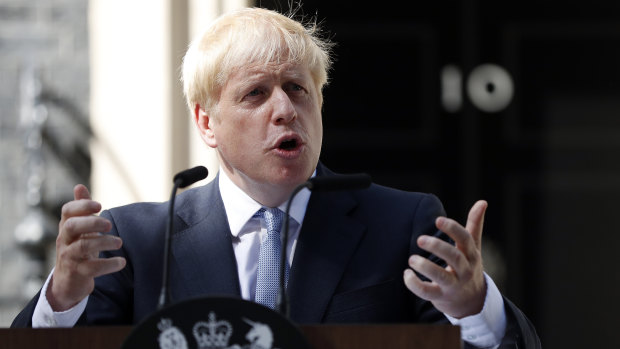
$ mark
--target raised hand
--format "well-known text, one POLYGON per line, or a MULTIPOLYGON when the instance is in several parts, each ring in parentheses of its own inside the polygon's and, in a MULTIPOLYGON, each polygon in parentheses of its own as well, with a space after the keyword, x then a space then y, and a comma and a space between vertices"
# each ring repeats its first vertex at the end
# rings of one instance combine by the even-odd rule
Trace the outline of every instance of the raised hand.
POLYGON ((482 310, 486 294, 486 285, 484 277, 481 253, 481 239, 485 212, 488 205, 485 201, 477 201, 471 209, 468 216, 466 227, 451 219, 444 217, 438 217, 436 221, 436 227, 451 237, 457 244, 452 245, 438 238, 424 235, 419 237, 417 241, 419 247, 439 257, 447 263, 447 267, 444 268, 419 255, 412 255, 409 259, 409 265, 412 269, 405 270, 404 279, 406 286, 419 297, 429 301, 439 310, 445 314, 458 318, 477 314, 482 310), (412 271, 414 270, 427 277, 431 281, 423 281, 412 271))
POLYGON ((104 259, 98 257, 101 251, 115 250, 121 247, 122 241, 119 237, 103 234, 111 229, 111 224, 107 219, 93 215, 101 211, 101 206, 98 202, 92 201, 88 189, 83 185, 79 184, 74 187, 74 201, 67 202, 62 209, 61 220, 59 224, 59 232, 56 242, 56 261, 52 279, 48 287, 46 295, 48 301, 54 311, 64 311, 74 306, 91 293, 94 288, 94 277, 118 271, 125 267, 126 261, 121 257, 115 257, 104 259))

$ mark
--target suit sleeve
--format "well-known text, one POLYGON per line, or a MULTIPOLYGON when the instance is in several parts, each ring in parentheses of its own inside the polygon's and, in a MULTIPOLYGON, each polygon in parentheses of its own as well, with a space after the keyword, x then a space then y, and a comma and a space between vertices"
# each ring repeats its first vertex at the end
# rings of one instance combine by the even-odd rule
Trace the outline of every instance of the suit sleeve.
POLYGON ((507 319, 507 325, 506 334, 502 340, 499 349, 516 349, 520 348, 535 349, 542 349, 540 340, 533 325, 517 306, 504 297, 504 305, 506 309, 507 319))
POLYGON ((40 292, 34 296, 20 313, 16 317, 13 321, 10 327, 13 328, 21 328, 32 327, 32 317, 37 303, 40 295, 40 292))

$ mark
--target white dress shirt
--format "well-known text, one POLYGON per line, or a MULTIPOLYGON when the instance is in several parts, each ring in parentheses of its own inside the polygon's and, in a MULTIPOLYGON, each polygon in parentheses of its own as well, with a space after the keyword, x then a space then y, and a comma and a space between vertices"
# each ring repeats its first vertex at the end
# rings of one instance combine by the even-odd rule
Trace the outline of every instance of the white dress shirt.
MULTIPOLYGON (((233 239, 233 247, 237 263, 242 298, 253 301, 255 293, 260 246, 260 242, 267 233, 267 229, 264 220, 253 216, 263 206, 251 198, 230 180, 228 176, 220 168, 219 183, 220 191, 224 205, 233 239)), ((289 214, 289 238, 286 252, 287 260, 290 268, 292 262, 297 241, 307 206, 311 192, 307 189, 303 189, 294 197, 289 214)), ((285 212, 287 201, 277 208, 285 212)), ((281 230, 283 235, 284 226, 281 230)))
MULTIPOLYGON (((261 219, 252 217, 262 206, 251 198, 231 181, 229 177, 220 168, 219 177, 219 186, 233 239, 233 248, 237 262, 242 298, 250 300, 254 299, 260 242, 261 237, 266 234, 266 228, 261 219)), ((485 274, 487 289, 484 307, 481 313, 460 319, 456 319, 445 315, 452 324, 461 326, 461 338, 476 347, 485 348, 497 348, 506 331, 506 315, 501 294, 491 278, 485 274)), ((53 272, 53 269, 43 287, 32 318, 33 327, 73 327, 86 307, 88 296, 74 307, 64 312, 54 312, 44 296, 53 272)), ((291 206, 289 240, 286 253, 289 266, 292 262, 297 241, 311 192, 304 188, 295 198, 291 206)), ((284 212, 286 203, 278 207, 284 212)))

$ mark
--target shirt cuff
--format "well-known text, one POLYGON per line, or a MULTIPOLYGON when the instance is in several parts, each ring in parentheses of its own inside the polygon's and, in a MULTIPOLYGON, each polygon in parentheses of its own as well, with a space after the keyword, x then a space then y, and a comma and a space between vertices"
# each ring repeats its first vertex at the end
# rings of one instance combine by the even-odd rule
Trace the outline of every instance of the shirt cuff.
POLYGON ((73 327, 77 322, 79 318, 85 310, 88 300, 88 296, 76 305, 66 311, 58 312, 53 311, 46 297, 47 289, 52 277, 54 269, 53 268, 48 277, 41 290, 32 318, 32 327, 35 328, 58 327, 73 327))
POLYGON ((476 347, 481 348, 495 348, 499 346, 505 334, 507 321, 503 298, 497 287, 491 278, 486 273, 484 274, 487 287, 487 291, 483 308, 481 312, 477 314, 459 319, 454 318, 444 314, 453 325, 457 325, 461 327, 461 336, 463 340, 476 347))

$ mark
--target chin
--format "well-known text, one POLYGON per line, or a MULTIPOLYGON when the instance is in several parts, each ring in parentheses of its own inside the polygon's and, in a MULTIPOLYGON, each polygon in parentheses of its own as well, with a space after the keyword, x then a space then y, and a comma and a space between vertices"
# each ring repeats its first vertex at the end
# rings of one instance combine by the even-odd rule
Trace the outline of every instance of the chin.
POLYGON ((305 166, 302 168, 282 168, 279 172, 275 174, 273 178, 277 178, 276 182, 280 185, 286 185, 284 186, 294 187, 303 183, 308 180, 314 171, 314 167, 309 166, 305 166))

